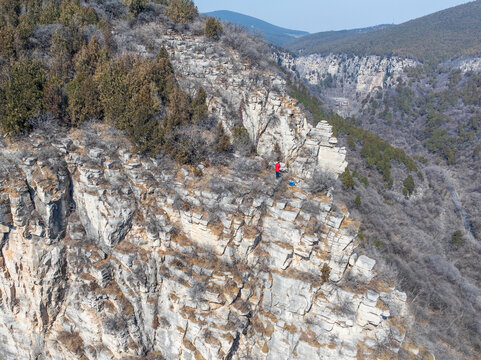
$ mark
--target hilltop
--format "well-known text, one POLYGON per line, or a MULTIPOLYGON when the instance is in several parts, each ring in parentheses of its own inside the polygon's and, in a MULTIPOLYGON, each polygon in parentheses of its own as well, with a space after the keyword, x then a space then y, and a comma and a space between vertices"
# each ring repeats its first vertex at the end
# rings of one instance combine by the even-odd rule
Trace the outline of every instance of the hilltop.
POLYGON ((288 42, 308 34, 308 32, 283 28, 278 26, 273 25, 260 19, 235 12, 224 10, 216 11, 205 14, 214 17, 219 18, 223 21, 239 24, 244 26, 251 32, 260 34, 270 43, 281 46, 288 42))
POLYGON ((423 62, 438 63, 451 58, 481 54, 481 1, 476 1, 438 12, 398 25, 367 32, 337 32, 312 34, 285 44, 286 49, 302 54, 317 53, 321 55, 326 55, 330 53, 363 56, 367 55, 396 56, 416 59, 423 62))

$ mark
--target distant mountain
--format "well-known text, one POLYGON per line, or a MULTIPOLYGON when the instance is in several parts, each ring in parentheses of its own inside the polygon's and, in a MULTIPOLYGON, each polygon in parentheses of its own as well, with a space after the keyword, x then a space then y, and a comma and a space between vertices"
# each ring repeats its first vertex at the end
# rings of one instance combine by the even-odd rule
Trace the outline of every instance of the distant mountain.
POLYGON ((285 45, 289 50, 303 54, 310 53, 318 53, 322 55, 330 53, 344 53, 350 55, 395 55, 417 59, 421 61, 438 63, 451 58, 481 54, 481 1, 479 0, 441 11, 398 25, 365 32, 333 32, 313 34, 291 41, 285 45))
POLYGON ((288 29, 276 26, 269 23, 253 17, 230 11, 224 10, 217 11, 206 13, 206 15, 219 18, 223 21, 239 24, 243 25, 251 31, 263 35, 265 39, 273 44, 281 46, 287 42, 305 35, 309 34, 308 32, 288 29))
POLYGON ((294 51, 303 52, 313 52, 311 48, 321 46, 328 43, 336 42, 340 40, 354 36, 388 28, 394 26, 389 24, 380 25, 364 28, 350 29, 335 31, 328 31, 311 34, 295 39, 291 40, 283 45, 284 47, 294 51))

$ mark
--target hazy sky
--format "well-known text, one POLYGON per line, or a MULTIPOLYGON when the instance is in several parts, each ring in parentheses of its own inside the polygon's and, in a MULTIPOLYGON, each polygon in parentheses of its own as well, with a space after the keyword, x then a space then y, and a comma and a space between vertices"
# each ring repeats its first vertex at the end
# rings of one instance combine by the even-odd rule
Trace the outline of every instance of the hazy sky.
POLYGON ((313 32, 358 28, 366 27, 381 24, 397 24, 441 10, 471 1, 463 0, 194 0, 200 12, 207 12, 217 10, 230 10, 253 16, 279 26, 288 28, 313 32))

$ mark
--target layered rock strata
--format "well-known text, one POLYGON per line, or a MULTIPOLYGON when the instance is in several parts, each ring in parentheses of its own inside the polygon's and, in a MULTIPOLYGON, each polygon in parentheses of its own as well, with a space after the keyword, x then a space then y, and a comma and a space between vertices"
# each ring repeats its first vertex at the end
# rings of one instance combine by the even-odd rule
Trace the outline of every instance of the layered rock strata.
MULTIPOLYGON (((201 36, 193 36, 166 32, 161 24, 148 23, 131 30, 122 29, 116 37, 118 43, 141 43, 140 34, 150 34, 152 41, 150 49, 157 49, 163 46, 169 51, 176 74, 183 88, 193 95, 201 85, 208 93, 209 109, 212 115, 217 116, 222 122, 227 133, 231 134, 236 127, 243 126, 248 132, 259 155, 267 155, 273 152, 276 143, 284 156, 284 162, 289 163, 291 171, 308 177, 317 166, 334 173, 341 173, 347 165, 345 148, 336 147, 337 141, 333 136, 331 128, 324 122, 313 128, 308 122, 305 114, 297 105, 297 101, 288 95, 286 81, 273 64, 267 65, 271 70, 259 67, 243 59, 236 51, 230 50, 220 43, 208 40, 201 36)), ((133 53, 148 57, 155 56, 155 50, 149 51, 147 46, 139 45, 134 48, 123 49, 125 53, 133 53)))
MULTIPOLYGON (((32 136, 21 148, 2 145, 0 159, 6 170, 1 175, 0 220, 2 234, 0 271, 0 348, 5 359, 33 359, 40 355, 54 359, 101 359, 142 358, 148 355, 169 359, 347 359, 372 355, 381 348, 394 353, 402 346, 405 334, 402 323, 408 319, 405 295, 375 279, 374 260, 354 254, 357 224, 349 218, 347 209, 334 205, 332 196, 310 194, 301 177, 297 177, 298 186, 286 188, 276 183, 270 171, 254 175, 228 169, 203 169, 202 177, 195 177, 191 168, 165 168, 162 161, 134 156, 116 135, 109 139, 109 129, 99 130, 99 134, 84 134, 79 130, 59 138, 52 145, 42 136, 32 136), (97 142, 98 147, 86 147, 87 140, 97 142)), ((240 159, 248 165, 259 160, 240 159)))

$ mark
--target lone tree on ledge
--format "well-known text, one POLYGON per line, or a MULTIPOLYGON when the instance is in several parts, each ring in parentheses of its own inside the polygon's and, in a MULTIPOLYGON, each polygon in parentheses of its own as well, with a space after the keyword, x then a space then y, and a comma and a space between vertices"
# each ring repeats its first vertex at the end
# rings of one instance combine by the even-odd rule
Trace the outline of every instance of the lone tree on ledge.
POLYGON ((213 39, 219 39, 219 38, 222 33, 223 28, 220 20, 213 17, 210 17, 206 20, 204 32, 205 36, 206 36, 213 39))

